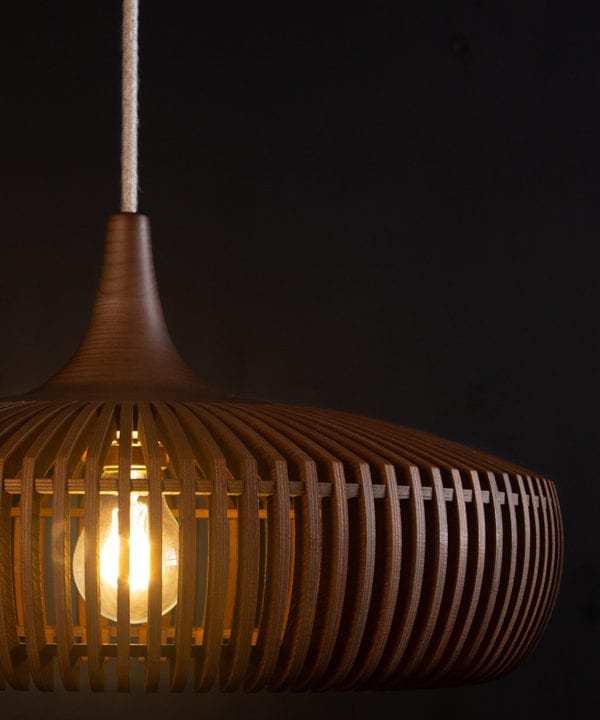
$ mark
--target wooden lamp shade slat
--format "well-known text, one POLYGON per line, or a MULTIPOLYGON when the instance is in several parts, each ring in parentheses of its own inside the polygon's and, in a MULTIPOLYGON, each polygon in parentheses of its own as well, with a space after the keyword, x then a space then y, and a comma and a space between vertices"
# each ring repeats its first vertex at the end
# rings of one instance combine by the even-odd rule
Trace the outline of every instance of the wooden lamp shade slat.
POLYGON ((130 687, 129 671, 130 629, 130 590, 125 578, 129 577, 130 569, 129 539, 130 533, 130 507, 132 451, 133 425, 133 403, 127 402, 121 404, 119 415, 119 432, 118 501, 119 538, 124 547, 119 557, 119 575, 117 593, 117 685, 120 691, 127 691, 130 687))
POLYGON ((558 499, 552 482, 512 463, 417 430, 342 412, 236 400, 210 389, 180 360, 166 330, 154 277, 147 217, 123 213, 110 217, 100 291, 87 336, 71 362, 48 383, 26 395, 0 402, 0 685, 53 689, 55 663, 64 688, 78 690, 83 667, 92 690, 133 688, 133 664, 143 662, 145 690, 206 691, 218 684, 222 691, 396 689, 472 683, 495 679, 513 670, 535 649, 552 615, 561 579, 563 530, 558 499), (146 496, 150 545, 147 620, 133 622, 129 573, 140 558, 128 556, 133 492, 146 496), (103 616, 101 550, 102 494, 117 494, 119 550, 115 619, 103 616), (167 506, 179 524, 176 556, 164 555, 162 530, 167 506), (73 547, 84 528, 84 599, 75 587, 73 547), (164 563, 176 562, 176 606, 163 608, 164 563))

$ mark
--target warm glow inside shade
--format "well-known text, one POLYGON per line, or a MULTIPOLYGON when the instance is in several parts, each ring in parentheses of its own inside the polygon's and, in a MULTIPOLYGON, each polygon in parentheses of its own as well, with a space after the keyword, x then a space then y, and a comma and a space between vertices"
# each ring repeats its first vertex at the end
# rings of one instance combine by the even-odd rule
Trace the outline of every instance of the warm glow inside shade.
MULTIPOLYGON (((137 624, 146 622, 148 615, 148 592, 150 580, 150 542, 148 522, 148 508, 144 498, 137 493, 131 493, 130 510, 129 559, 130 623, 137 624)), ((101 615, 113 621, 117 621, 117 600, 120 544, 117 499, 116 494, 107 494, 100 497, 99 530, 99 578, 101 615)), ((162 615, 172 609, 177 601, 177 591, 179 527, 163 496, 162 503, 162 615)), ((73 577, 79 593, 85 600, 85 529, 78 538, 73 555, 73 577)))

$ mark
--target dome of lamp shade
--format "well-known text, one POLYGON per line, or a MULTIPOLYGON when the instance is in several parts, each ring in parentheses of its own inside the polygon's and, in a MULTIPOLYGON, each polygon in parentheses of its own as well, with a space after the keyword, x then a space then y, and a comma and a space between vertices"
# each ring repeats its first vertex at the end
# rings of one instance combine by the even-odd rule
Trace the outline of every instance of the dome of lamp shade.
POLYGON ((199 380, 178 355, 166 329, 154 278, 148 218, 137 214, 110 215, 100 285, 87 335, 70 363, 44 386, 25 395, 0 402, 0 679, 16 688, 53 689, 55 668, 65 689, 78 689, 84 667, 92 690, 113 689, 104 669, 113 662, 118 690, 130 689, 132 661, 143 661, 145 689, 249 691, 398 689, 467 684, 495 679, 513 670, 535 648, 550 618, 558 592, 562 566, 562 523, 553 482, 503 460, 414 429, 338 411, 245 401, 220 395, 199 380), (147 607, 144 622, 130 623, 129 553, 120 552, 116 621, 101 614, 99 529, 100 499, 116 494, 119 535, 127 538, 132 492, 146 498, 150 544, 147 607), (162 615, 161 528, 166 513, 179 523, 175 605, 162 615), (85 600, 73 582, 73 547, 84 530, 85 600))

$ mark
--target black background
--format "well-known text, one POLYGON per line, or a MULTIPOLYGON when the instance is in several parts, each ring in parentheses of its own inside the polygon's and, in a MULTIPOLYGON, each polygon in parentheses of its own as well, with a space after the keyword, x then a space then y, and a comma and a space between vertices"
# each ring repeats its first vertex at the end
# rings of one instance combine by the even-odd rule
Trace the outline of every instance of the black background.
MULTIPOLYGON (((600 16, 593 4, 546 2, 371 2, 356 10, 288 3, 275 9, 141 1, 140 210, 150 215, 163 305, 176 344, 191 366, 211 382, 240 395, 348 410, 416 427, 486 450, 553 478, 558 488, 566 530, 566 562, 559 601, 549 628, 533 655, 508 678, 472 688, 396 693, 146 695, 0 693, 1 718, 159 717, 276 718, 392 716, 484 718, 581 717, 597 695, 599 629, 598 494, 598 196, 600 189, 600 16)), ((120 2, 31 2, 2 11, 0 57, 0 397, 36 387, 68 359, 83 333, 97 281, 106 215, 119 209, 120 2)))

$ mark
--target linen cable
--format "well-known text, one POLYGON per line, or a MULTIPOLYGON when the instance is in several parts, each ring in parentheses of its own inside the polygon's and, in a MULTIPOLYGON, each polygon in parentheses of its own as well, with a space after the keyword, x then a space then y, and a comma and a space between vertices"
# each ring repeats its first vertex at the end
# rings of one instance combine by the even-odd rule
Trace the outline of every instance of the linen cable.
POLYGON ((137 212, 138 171, 138 32, 139 0, 123 0, 122 53, 122 120, 121 165, 121 212, 137 212))

